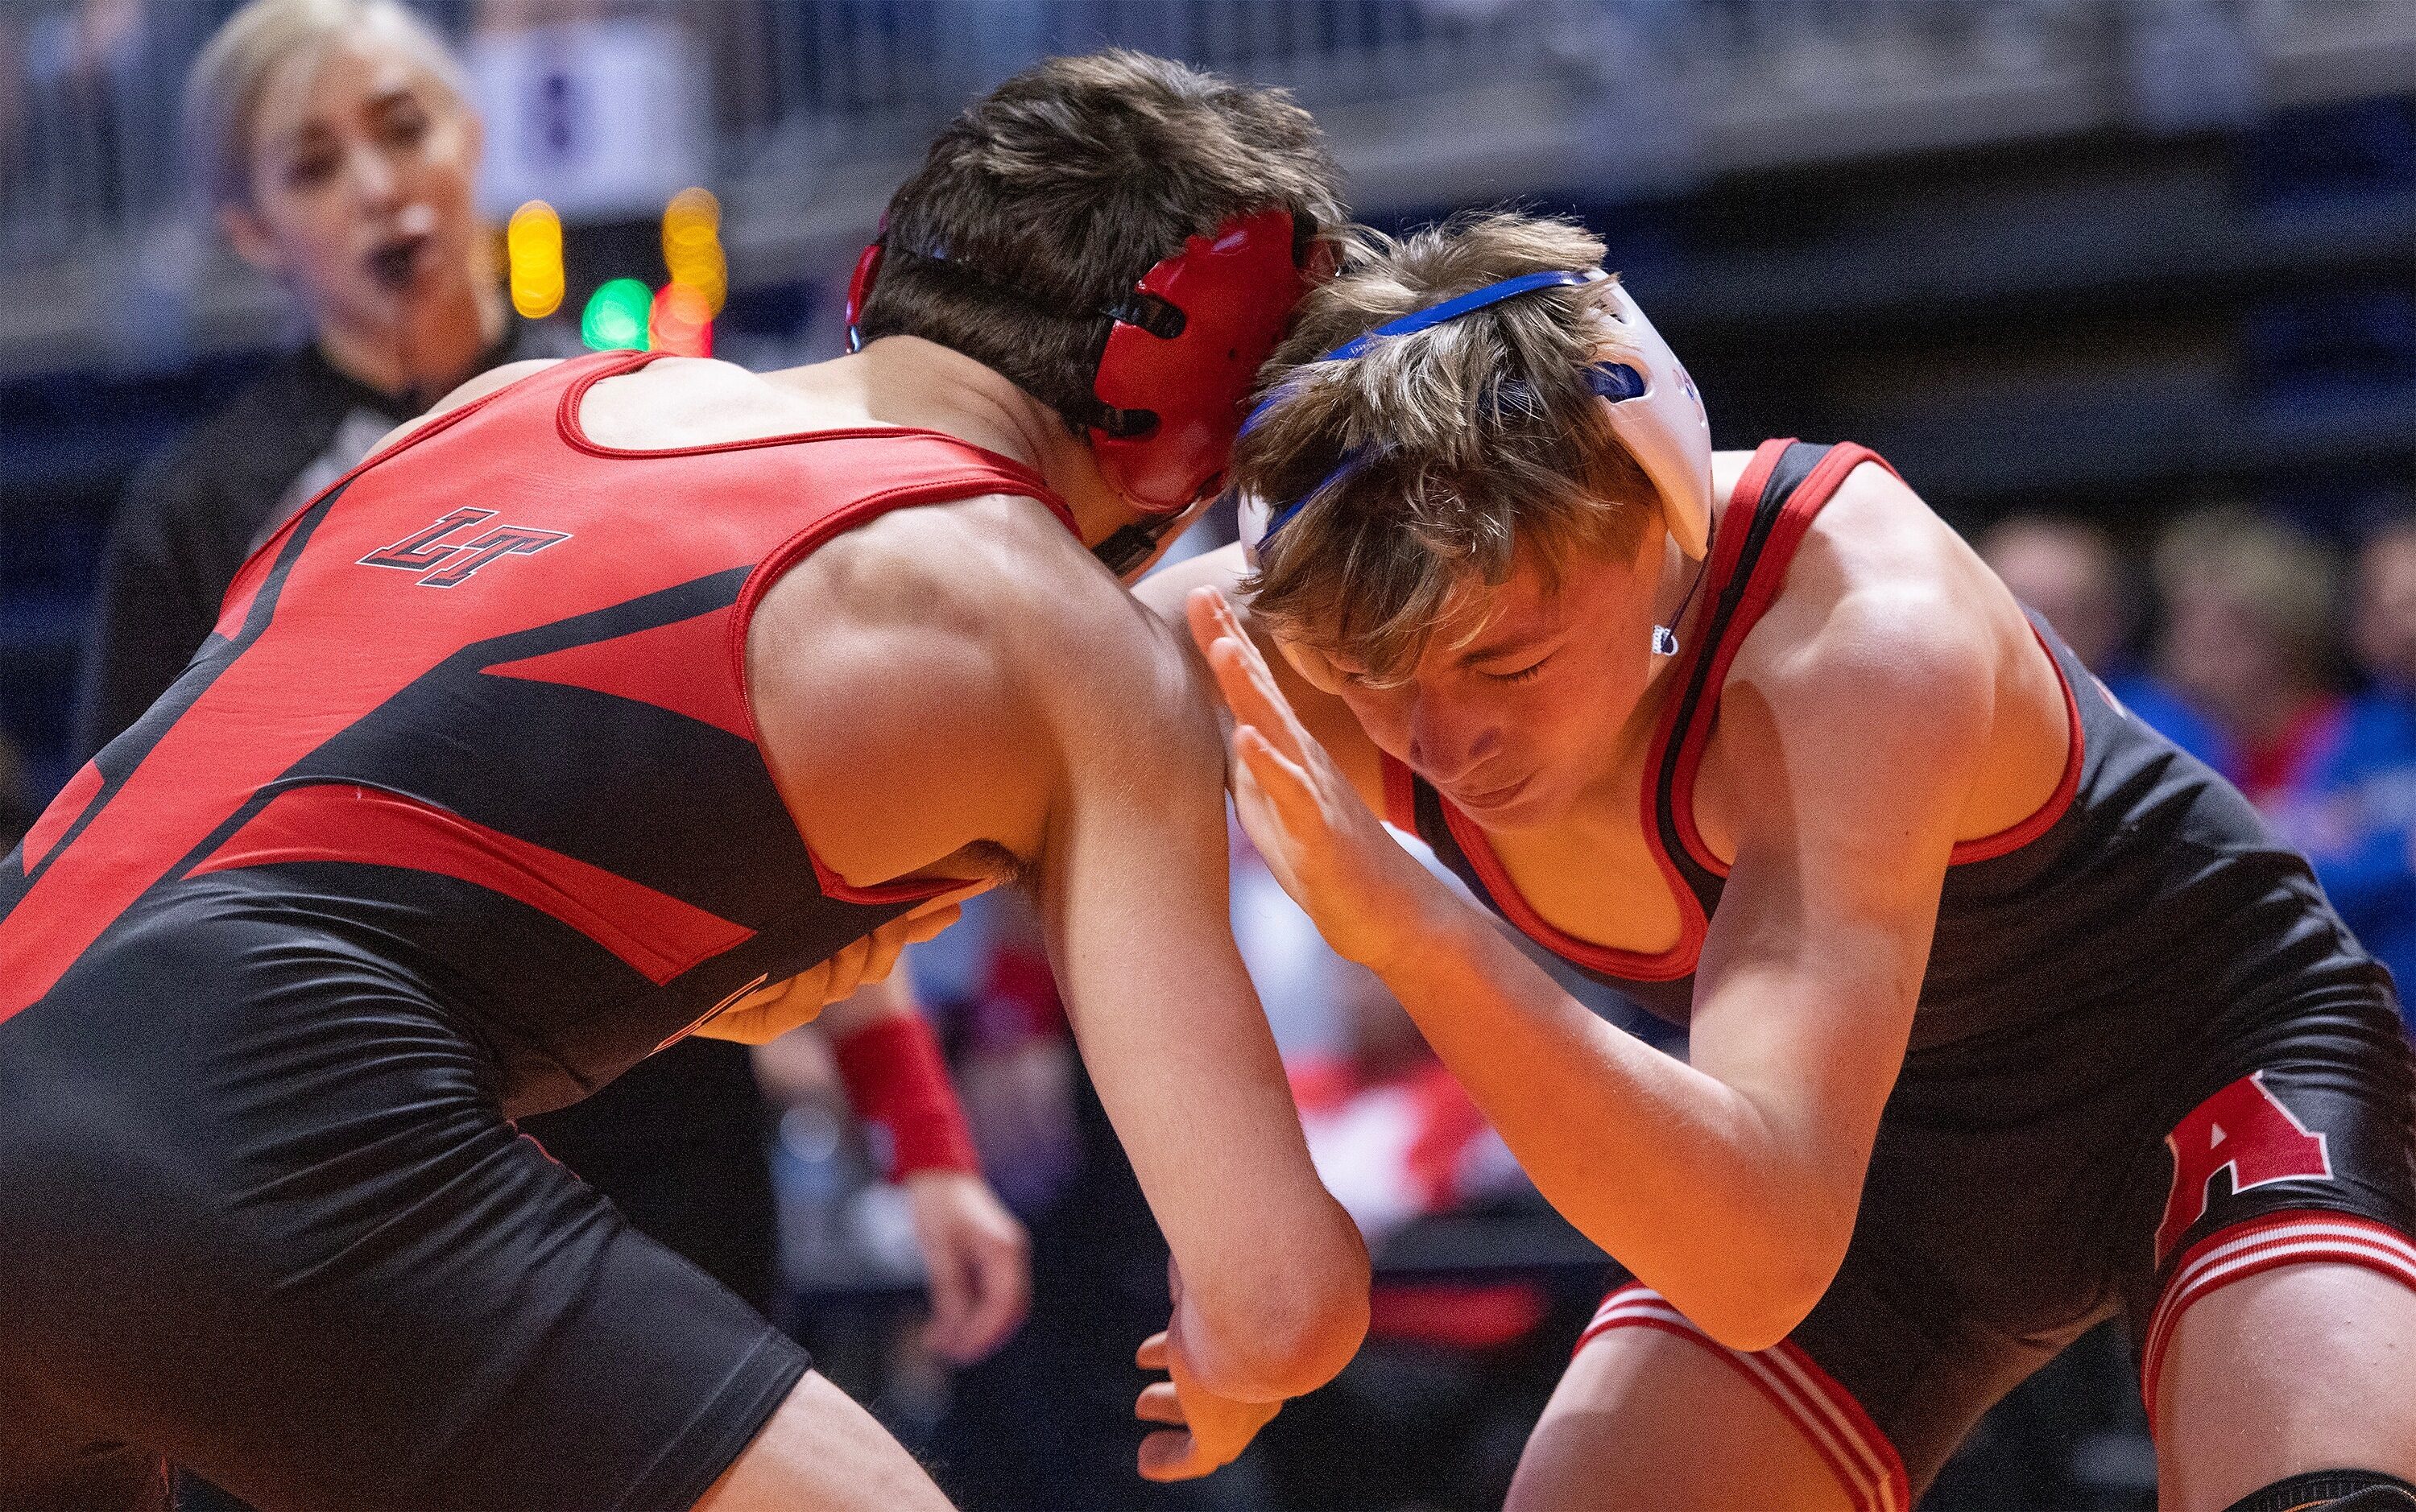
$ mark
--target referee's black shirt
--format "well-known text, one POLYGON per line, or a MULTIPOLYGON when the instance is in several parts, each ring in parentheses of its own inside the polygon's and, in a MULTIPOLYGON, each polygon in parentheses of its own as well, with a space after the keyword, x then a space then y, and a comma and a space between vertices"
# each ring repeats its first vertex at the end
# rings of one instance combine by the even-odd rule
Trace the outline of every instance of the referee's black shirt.
MULTIPOLYGON (((213 628, 226 589, 249 552, 313 495, 347 470, 387 432, 443 397, 430 393, 419 400, 380 393, 337 369, 314 344, 282 357, 219 411, 139 470, 121 501, 102 560, 83 663, 74 734, 77 760, 86 759, 142 715, 175 680, 213 628)), ((550 331, 516 321, 478 362, 477 372, 512 360, 572 354, 550 331)))

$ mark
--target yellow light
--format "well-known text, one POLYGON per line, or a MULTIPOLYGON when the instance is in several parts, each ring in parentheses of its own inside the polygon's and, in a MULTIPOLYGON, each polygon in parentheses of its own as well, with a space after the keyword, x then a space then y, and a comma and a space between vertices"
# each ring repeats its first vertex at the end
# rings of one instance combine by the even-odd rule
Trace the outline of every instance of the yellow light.
POLYGON ((675 193, 665 208, 666 228, 675 225, 702 226, 708 233, 718 230, 720 212, 717 197, 702 187, 693 187, 675 193))
POLYGON ((689 187, 673 196, 666 207, 662 221, 661 235, 664 262, 673 283, 687 286, 702 294, 712 315, 719 312, 727 296, 727 262, 717 236, 721 215, 717 198, 703 187, 689 187))
POLYGON ((566 285, 561 221, 555 211, 543 201, 531 201, 519 207, 508 219, 506 239, 511 297, 515 310, 526 319, 542 319, 553 313, 563 302, 566 285))

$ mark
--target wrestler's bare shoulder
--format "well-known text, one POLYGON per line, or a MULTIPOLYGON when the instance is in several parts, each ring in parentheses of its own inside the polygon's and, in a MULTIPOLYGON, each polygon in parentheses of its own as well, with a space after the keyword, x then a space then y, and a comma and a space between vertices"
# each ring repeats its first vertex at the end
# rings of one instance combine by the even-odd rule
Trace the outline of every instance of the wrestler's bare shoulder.
POLYGON ((1777 599, 1740 649, 1732 683, 1759 686, 1829 672, 1853 680, 1895 671, 1907 696, 1937 692, 1937 677, 1992 679, 1997 646, 2029 639, 2018 607, 1968 546, 1895 472, 1867 462, 1850 474, 1815 518, 1790 561, 1777 599))
POLYGON ((634 371, 599 382, 584 396, 581 409, 581 427, 598 444, 634 450, 714 445, 873 424, 861 406, 834 387, 778 382, 717 358, 672 358, 658 359, 634 371))
MULTIPOLYGON (((1868 463, 1853 471, 1817 516, 1789 563, 1778 597, 1739 648, 1723 699, 1757 696, 1767 708, 1779 741, 1883 713, 1918 711, 1918 727, 1939 768, 1969 774, 1952 800, 1958 841, 1994 833, 2025 818, 2047 800, 2062 774, 2068 743, 2065 703, 2058 674, 2011 594, 1955 531, 1891 471, 1868 463)), ((1715 749, 1709 766, 1730 776, 1742 752, 1715 749)), ((1838 784, 1855 781, 1850 767, 1833 774, 1838 784)))
POLYGON ((1029 862, 1039 856, 1049 816, 1069 785, 1114 771, 1134 781, 1195 746, 1216 766, 1215 722, 1172 630, 1141 608, 1038 501, 988 496, 884 514, 816 550, 767 589, 747 634, 748 695, 777 783, 820 855, 852 883, 872 883, 925 868, 973 842, 989 842, 1029 862))
MULTIPOLYGON (((1170 639, 1148 629, 1150 619, 1046 504, 1031 497, 993 494, 886 512, 846 531, 805 558, 766 595, 763 612, 775 612, 774 598, 802 602, 815 617, 831 622, 901 631, 929 630, 983 645, 1010 664, 1061 656, 1104 634, 1138 630, 1146 645, 1170 639)), ((1113 654, 1107 646, 1092 644, 1094 655, 1113 654)))

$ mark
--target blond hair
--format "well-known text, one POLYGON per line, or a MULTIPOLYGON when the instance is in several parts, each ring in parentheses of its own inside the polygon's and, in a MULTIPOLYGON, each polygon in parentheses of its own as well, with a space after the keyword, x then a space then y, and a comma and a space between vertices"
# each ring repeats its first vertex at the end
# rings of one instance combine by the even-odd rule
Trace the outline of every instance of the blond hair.
POLYGON ((2333 628, 2338 573, 2337 554, 2306 531, 2274 516, 2241 504, 2231 503, 2200 508, 2170 525, 2155 547, 2153 564, 2158 589, 2168 600, 2201 585, 2214 587, 2245 606, 2266 632, 2279 640, 2304 667, 2320 666, 2327 652, 2333 628))
POLYGON ((182 132, 191 187, 204 212, 249 204, 253 112, 271 74, 298 52, 325 50, 343 39, 379 35, 396 42, 419 61, 459 102, 468 99, 464 72, 443 37, 419 17, 393 0, 253 0, 228 18, 200 52, 187 79, 182 104, 182 132))
POLYGON ((1600 265, 1604 244, 1573 221, 1515 213, 1464 214, 1399 240, 1365 229, 1351 233, 1339 274, 1306 300, 1291 333, 1261 375, 1265 405, 1235 453, 1234 476, 1243 491, 1277 508, 1307 495, 1306 502, 1264 546, 1252 582, 1254 611, 1289 637, 1350 656, 1378 683, 1406 678, 1456 591, 1469 582, 1500 585, 1525 555, 1552 581, 1570 552, 1634 550, 1660 507, 1653 485, 1605 424, 1588 369, 1621 340, 1621 324, 1606 307, 1611 280, 1539 290, 1417 332, 1379 339, 1349 361, 1320 361, 1318 355, 1401 316, 1495 282, 1542 271, 1585 272, 1600 265))

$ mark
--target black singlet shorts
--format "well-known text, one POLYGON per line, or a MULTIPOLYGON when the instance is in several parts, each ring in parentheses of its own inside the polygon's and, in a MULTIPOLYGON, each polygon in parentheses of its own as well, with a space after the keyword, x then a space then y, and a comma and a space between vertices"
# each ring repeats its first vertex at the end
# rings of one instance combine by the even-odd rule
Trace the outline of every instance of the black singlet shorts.
MULTIPOLYGON (((2190 1299, 2267 1265, 2347 1258, 2416 1283, 2416 1067, 2389 988, 2341 984, 2263 1013, 2207 1015, 2198 1004, 2145 999, 2122 1013, 2091 1009, 1911 1052, 1885 1108, 1850 1251, 1827 1294, 1782 1346, 1757 1356, 1730 1356, 1803 1428, 1866 1508, 1905 1512, 1987 1408, 2097 1322, 2123 1316, 2154 1407, 2154 1376, 2169 1329, 2190 1299)), ((1608 1327, 1638 1324, 1710 1341, 1621 1270, 1587 1340, 1608 1327)))
POLYGON ((496 1056, 437 991, 380 957, 357 922, 314 927, 292 901, 234 874, 142 903, 39 1003, 0 1025, 0 1507, 26 1512, 161 1505, 163 1454, 268 1512, 670 1512, 689 1507, 744 1448, 808 1368, 806 1354, 721 1285, 642 1235, 502 1116, 496 1056))

